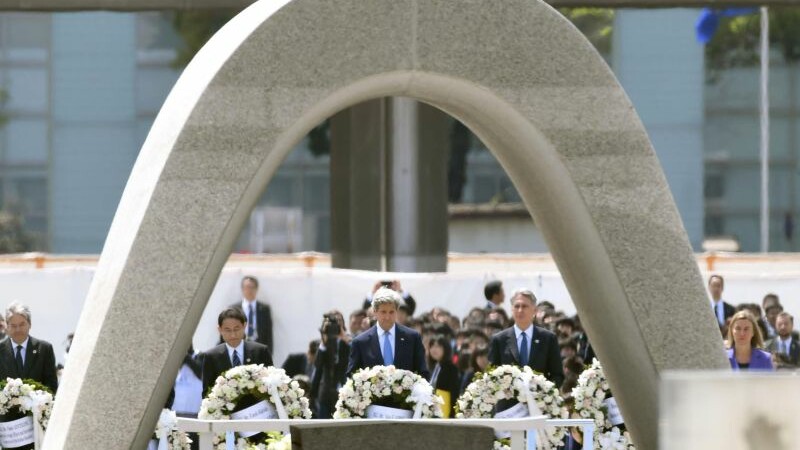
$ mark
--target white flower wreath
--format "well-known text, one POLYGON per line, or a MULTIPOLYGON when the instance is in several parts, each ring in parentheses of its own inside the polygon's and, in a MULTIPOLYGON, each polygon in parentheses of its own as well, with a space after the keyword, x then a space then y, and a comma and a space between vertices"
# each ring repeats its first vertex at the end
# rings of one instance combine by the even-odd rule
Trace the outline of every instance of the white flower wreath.
MULTIPOLYGON (((534 373, 530 367, 521 368, 511 365, 504 365, 476 375, 476 379, 468 386, 457 402, 457 418, 490 418, 495 417, 495 408, 499 400, 514 400, 527 407, 529 414, 540 413, 556 419, 568 417, 568 409, 563 405, 563 401, 555 384, 539 374, 534 373)), ((559 427, 542 433, 546 438, 539 441, 542 448, 555 448, 561 446, 566 432, 563 428, 559 427)), ((505 444, 496 440, 494 448, 504 448, 505 444)))
POLYGON ((167 409, 163 409, 160 415, 154 434, 158 450, 190 450, 192 441, 185 432, 178 430, 177 425, 177 417, 174 411, 167 409))
POLYGON ((408 370, 398 369, 393 366, 375 366, 357 371, 339 391, 339 396, 333 418, 337 419, 365 417, 368 407, 374 404, 384 404, 391 405, 400 409, 408 409, 413 410, 413 418, 442 418, 441 406, 444 402, 440 396, 434 394, 433 388, 426 379, 408 370))
POLYGON ((8 378, 4 381, 0 382, 0 415, 4 415, 15 412, 24 415, 33 415, 33 426, 38 428, 38 433, 34 433, 41 440, 48 425, 53 405, 53 396, 46 387, 32 380, 25 380, 8 378))
POLYGON ((594 435, 594 444, 596 448, 602 449, 625 450, 636 450, 631 442, 629 433, 619 426, 621 417, 617 417, 617 414, 609 415, 609 407, 616 410, 616 404, 611 395, 610 388, 599 361, 594 359, 591 366, 582 372, 578 379, 578 385, 571 391, 575 402, 574 410, 581 419, 594 419, 597 431, 594 435))
MULTIPOLYGON (((207 420, 230 420, 240 399, 246 396, 251 396, 260 403, 264 400, 266 408, 274 408, 278 418, 293 419, 311 419, 311 413, 308 400, 297 382, 288 377, 283 369, 272 367, 265 367, 259 364, 238 366, 229 370, 217 378, 209 394, 202 402, 198 417, 207 420)), ((244 448, 249 445, 258 444, 258 442, 252 442, 245 437, 241 437, 236 441, 237 448, 244 448)), ((214 440, 214 444, 221 450, 225 449, 224 435, 217 435, 214 440)))

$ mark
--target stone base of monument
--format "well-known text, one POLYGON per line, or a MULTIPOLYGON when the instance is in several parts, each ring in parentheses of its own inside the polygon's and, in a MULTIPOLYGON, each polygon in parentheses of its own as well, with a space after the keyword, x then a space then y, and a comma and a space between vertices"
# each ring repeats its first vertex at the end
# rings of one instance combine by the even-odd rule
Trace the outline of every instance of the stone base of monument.
POLYGON ((762 373, 761 372, 674 372, 665 374, 661 383, 660 404, 660 450, 697 450, 704 449, 749 450, 753 449, 786 450, 799 448, 800 436, 800 373, 793 372, 762 373))
POLYGON ((416 424, 412 421, 402 422, 372 423, 340 425, 333 422, 323 424, 311 422, 290 426, 293 450, 328 450, 362 448, 408 448, 421 449, 434 448, 440 450, 493 449, 494 435, 492 428, 472 425, 458 426, 454 425, 416 424))

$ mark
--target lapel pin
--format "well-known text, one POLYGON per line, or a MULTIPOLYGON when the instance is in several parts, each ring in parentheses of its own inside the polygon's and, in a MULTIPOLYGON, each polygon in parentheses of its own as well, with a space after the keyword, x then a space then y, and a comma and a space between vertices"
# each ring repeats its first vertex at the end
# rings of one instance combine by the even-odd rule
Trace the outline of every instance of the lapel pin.
POLYGON ((37 354, 37 350, 35 348, 32 352, 33 354, 37 354))
POLYGON ((399 340, 403 341, 406 339, 402 338, 399 340))
POLYGON ((251 359, 250 358, 246 358, 246 362, 250 363, 251 361, 251 359))
POLYGON ((539 342, 539 340, 535 340, 534 343, 538 344, 539 342))

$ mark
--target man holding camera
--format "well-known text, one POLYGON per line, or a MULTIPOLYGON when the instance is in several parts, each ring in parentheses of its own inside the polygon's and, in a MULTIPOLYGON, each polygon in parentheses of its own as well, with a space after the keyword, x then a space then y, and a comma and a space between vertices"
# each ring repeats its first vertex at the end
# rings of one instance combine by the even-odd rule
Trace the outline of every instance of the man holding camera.
POLYGON ((315 370, 312 382, 311 393, 311 398, 316 399, 316 412, 315 417, 322 419, 328 419, 332 417, 337 399, 339 387, 345 383, 348 358, 350 353, 350 338, 345 327, 343 315, 337 310, 333 310, 323 315, 323 322, 320 329, 321 337, 321 343, 315 359, 315 370))

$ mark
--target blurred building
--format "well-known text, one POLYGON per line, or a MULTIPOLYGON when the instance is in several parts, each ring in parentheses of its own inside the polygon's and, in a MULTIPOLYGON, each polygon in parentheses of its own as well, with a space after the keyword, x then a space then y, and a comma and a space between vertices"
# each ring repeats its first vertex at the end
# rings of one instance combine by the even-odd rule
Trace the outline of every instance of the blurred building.
MULTIPOLYGON (((1 112, 9 119, 0 130, 0 208, 21 213, 27 230, 36 236, 36 249, 58 253, 99 253, 134 161, 159 108, 181 71, 174 67, 176 49, 183 43, 174 30, 172 13, 89 13, 0 13, 0 86, 9 96, 1 112)), ((732 236, 745 252, 759 250, 758 75, 757 67, 722 70, 709 77, 704 65, 704 49, 693 37, 698 10, 665 9, 661 10, 618 10, 614 16, 612 46, 604 54, 636 107, 654 145, 694 248, 700 250, 705 237, 732 236)), ((309 140, 303 140, 276 173, 236 245, 239 252, 330 251, 330 156, 309 150, 309 140)), ((450 206, 449 249, 456 252, 534 252, 547 250, 510 180, 488 150, 471 135, 458 203, 450 206)), ((797 68, 776 56, 772 75, 772 207, 771 250, 793 250, 793 220, 798 206, 797 159, 800 93, 797 68)))

